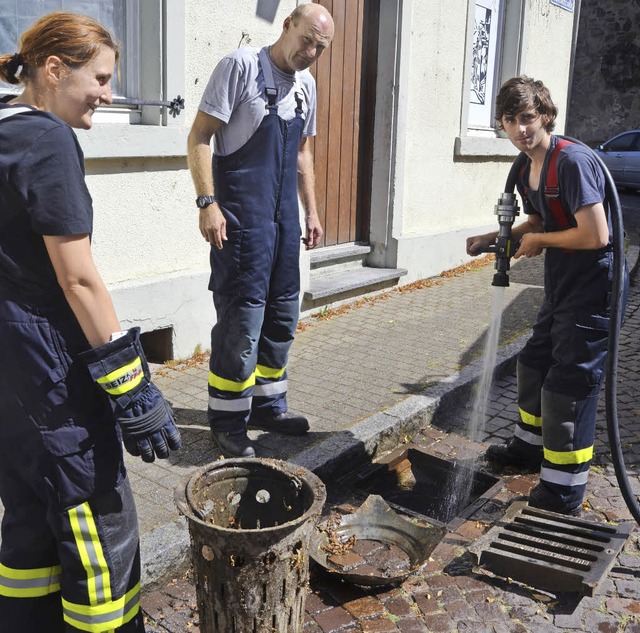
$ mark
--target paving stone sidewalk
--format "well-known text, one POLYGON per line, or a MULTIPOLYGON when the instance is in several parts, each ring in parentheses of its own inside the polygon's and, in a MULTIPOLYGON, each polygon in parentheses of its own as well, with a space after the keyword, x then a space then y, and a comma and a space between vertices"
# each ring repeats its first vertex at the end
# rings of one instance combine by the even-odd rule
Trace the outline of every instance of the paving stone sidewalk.
MULTIPOLYGON (((488 263, 483 266, 470 266, 408 288, 391 291, 379 297, 304 321, 292 348, 288 367, 290 408, 309 417, 312 431, 302 437, 289 437, 255 431, 249 433, 257 442, 258 456, 288 459, 309 449, 373 416, 458 374, 461 369, 482 358, 491 311, 493 265, 488 263)), ((178 518, 172 498, 175 486, 195 469, 216 460, 220 453, 212 442, 206 416, 208 366, 206 360, 197 360, 158 370, 154 379, 174 408, 182 434, 183 449, 170 459, 149 464, 127 456, 127 467, 136 498, 142 536, 152 534, 159 527, 178 518)), ((505 311, 500 343, 504 346, 522 337, 532 326, 542 294, 542 260, 531 259, 513 266, 511 287, 505 289, 505 311)))
MULTIPOLYGON (((310 416, 315 433, 301 445, 264 434, 257 437, 261 455, 293 459, 312 442, 321 442, 332 432, 356 427, 377 411, 394 409, 398 402, 424 393, 436 382, 449 380, 466 366, 481 359, 489 318, 492 268, 482 268, 440 280, 440 284, 390 296, 310 326, 297 337, 291 364, 292 407, 310 416)), ((636 527, 595 596, 555 595, 475 567, 466 548, 500 519, 513 500, 527 494, 538 476, 503 472, 499 494, 443 538, 425 565, 396 588, 366 589, 333 580, 320 570, 314 569, 306 605, 305 633, 418 633, 433 632, 516 633, 556 631, 640 632, 640 546, 636 527)), ((507 363, 503 374, 494 380, 489 398, 488 419, 478 441, 471 440, 467 428, 472 409, 473 392, 467 384, 458 388, 452 402, 442 406, 413 435, 403 438, 447 459, 477 461, 488 445, 510 436, 517 411, 515 376, 507 363)), ((629 473, 636 490, 640 494, 640 383, 640 286, 633 287, 621 336, 618 393, 620 430, 629 473)), ((199 628, 193 580, 187 572, 143 598, 149 633, 182 632, 199 628)), ((588 485, 584 517, 594 521, 618 522, 632 519, 619 492, 611 462, 601 397, 595 458, 588 485)), ((532 323, 541 294, 540 269, 536 259, 514 265, 506 300, 500 343, 503 347, 520 337, 532 323)), ((200 402, 186 426, 198 425, 198 432, 207 433, 200 402)), ((183 370, 193 377, 206 369, 183 370)), ((202 449, 202 464, 211 457, 202 449)))

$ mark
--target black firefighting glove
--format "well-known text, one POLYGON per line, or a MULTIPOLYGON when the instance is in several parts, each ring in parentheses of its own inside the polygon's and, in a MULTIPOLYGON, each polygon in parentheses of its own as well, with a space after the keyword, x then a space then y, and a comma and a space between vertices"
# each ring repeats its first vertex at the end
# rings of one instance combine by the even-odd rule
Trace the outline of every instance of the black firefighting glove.
POLYGON ((170 450, 178 450, 181 446, 180 434, 176 427, 173 412, 159 390, 150 380, 150 371, 139 339, 140 329, 136 327, 129 330, 122 336, 108 343, 81 353, 79 358, 87 367, 92 378, 112 399, 126 450, 134 456, 139 456, 146 462, 153 462, 155 458, 168 458, 170 450))

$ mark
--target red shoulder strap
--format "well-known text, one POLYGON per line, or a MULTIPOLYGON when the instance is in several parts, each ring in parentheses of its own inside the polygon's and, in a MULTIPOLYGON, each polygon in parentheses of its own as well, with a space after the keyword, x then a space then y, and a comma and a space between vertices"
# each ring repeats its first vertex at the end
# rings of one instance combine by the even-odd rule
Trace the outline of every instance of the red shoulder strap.
POLYGON ((569 217, 563 206, 561 201, 558 181, 557 164, 557 159, 560 151, 565 147, 574 143, 564 139, 559 139, 550 157, 546 178, 545 195, 547 202, 555 221, 556 225, 560 228, 566 228, 570 226, 570 222, 569 217))

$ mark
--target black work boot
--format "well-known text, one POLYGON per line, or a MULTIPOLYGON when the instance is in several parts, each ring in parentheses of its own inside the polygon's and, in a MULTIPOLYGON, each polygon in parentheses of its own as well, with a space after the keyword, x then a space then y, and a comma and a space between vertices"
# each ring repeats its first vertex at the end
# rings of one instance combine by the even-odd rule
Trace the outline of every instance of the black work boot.
POLYGON ((276 415, 264 416, 257 413, 252 413, 248 423, 248 428, 252 429, 256 429, 284 434, 297 436, 305 434, 309 429, 309 423, 306 417, 285 412, 276 415))
POLYGON ((248 437, 246 430, 227 432, 221 432, 211 431, 214 439, 226 457, 255 457, 256 453, 251 441, 248 437))
POLYGON ((530 490, 528 501, 528 505, 532 507, 562 514, 576 517, 580 515, 582 511, 582 504, 574 505, 570 506, 566 504, 560 496, 551 493, 546 487, 540 483, 530 490))
POLYGON ((542 450, 524 451, 519 448, 518 443, 516 439, 511 439, 508 443, 490 445, 485 453, 484 457, 488 461, 503 467, 511 467, 526 473, 535 473, 539 471, 542 463, 542 450))

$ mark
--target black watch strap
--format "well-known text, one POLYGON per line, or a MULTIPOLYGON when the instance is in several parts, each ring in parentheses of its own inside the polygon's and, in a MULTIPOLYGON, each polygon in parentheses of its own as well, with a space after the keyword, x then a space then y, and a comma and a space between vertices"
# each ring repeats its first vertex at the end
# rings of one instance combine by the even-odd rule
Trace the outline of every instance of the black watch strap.
POLYGON ((200 209, 205 208, 217 201, 216 197, 213 195, 203 195, 196 198, 196 206, 200 209))

